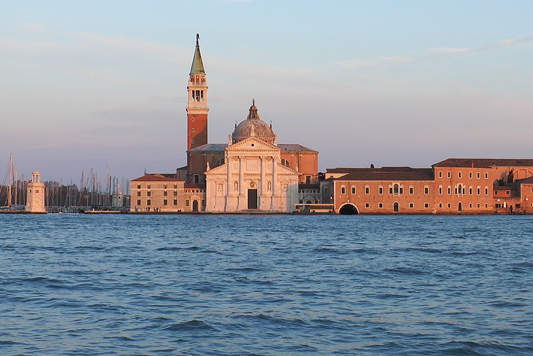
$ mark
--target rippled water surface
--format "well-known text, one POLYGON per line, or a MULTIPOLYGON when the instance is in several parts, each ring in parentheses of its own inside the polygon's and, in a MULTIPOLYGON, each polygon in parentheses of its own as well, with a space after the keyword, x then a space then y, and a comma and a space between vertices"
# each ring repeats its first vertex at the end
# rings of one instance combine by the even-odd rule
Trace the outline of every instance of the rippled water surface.
POLYGON ((186 215, 158 216, 106 215, 1 215, 0 220, 0 355, 529 355, 533 353, 533 216, 444 217, 432 216, 230 216, 186 215))

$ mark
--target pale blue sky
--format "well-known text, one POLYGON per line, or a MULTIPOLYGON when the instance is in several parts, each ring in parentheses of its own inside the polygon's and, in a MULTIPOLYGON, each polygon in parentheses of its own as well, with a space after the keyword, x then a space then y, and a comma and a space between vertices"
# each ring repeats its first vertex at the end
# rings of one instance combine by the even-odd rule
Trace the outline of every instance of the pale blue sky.
POLYGON ((171 172, 186 163, 186 87, 196 36, 200 32, 200 44, 209 86, 209 142, 225 143, 235 124, 245 119, 251 102, 255 97, 261 119, 272 123, 280 143, 298 143, 320 151, 319 169, 342 166, 400 166, 425 167, 449 157, 484 157, 533 158, 533 1, 448 0, 416 1, 258 1, 8 1, 0 0, 0 173, 3 177, 9 156, 12 152, 19 175, 41 170, 43 178, 79 183, 82 170, 96 169, 102 177, 108 165, 111 175, 132 179, 148 172, 171 172))

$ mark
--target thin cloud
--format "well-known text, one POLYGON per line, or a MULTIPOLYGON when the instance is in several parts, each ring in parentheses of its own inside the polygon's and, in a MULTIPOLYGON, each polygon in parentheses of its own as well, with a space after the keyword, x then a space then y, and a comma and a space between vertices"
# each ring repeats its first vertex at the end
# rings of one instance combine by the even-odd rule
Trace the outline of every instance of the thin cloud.
POLYGON ((367 61, 356 59, 352 59, 354 60, 350 60, 338 62, 338 64, 344 67, 350 68, 352 69, 364 67, 375 66, 379 64, 376 62, 367 61))
POLYGON ((533 42, 533 36, 516 39, 508 39, 500 41, 483 46, 473 48, 451 47, 440 47, 428 49, 419 54, 408 56, 395 56, 379 57, 368 60, 355 59, 337 62, 338 65, 349 68, 354 69, 371 66, 380 66, 392 63, 413 63, 413 64, 431 61, 445 57, 477 53, 508 48, 533 42))
POLYGON ((42 33, 45 31, 45 27, 41 24, 37 23, 21 23, 18 27, 24 31, 32 33, 42 33))

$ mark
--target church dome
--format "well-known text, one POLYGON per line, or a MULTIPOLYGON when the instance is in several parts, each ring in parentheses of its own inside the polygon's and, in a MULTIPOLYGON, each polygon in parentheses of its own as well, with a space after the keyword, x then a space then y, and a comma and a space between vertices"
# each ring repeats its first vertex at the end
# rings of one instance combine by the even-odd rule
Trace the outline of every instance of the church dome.
POLYGON ((242 121, 239 125, 236 125, 235 129, 232 134, 232 143, 236 143, 250 137, 256 137, 261 140, 271 143, 274 143, 276 136, 272 129, 272 125, 269 125, 259 118, 258 110, 255 104, 255 99, 250 107, 249 112, 247 119, 242 121))

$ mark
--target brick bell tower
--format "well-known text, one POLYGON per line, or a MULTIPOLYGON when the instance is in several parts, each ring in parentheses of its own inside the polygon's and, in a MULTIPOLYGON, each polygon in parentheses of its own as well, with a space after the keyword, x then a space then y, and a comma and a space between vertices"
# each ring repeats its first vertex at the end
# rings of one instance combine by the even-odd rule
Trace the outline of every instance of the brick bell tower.
POLYGON ((196 46, 190 72, 187 90, 188 92, 188 105, 186 109, 187 113, 187 150, 195 148, 208 143, 208 113, 209 109, 207 105, 207 82, 199 46, 199 36, 197 33, 196 38, 196 46))

